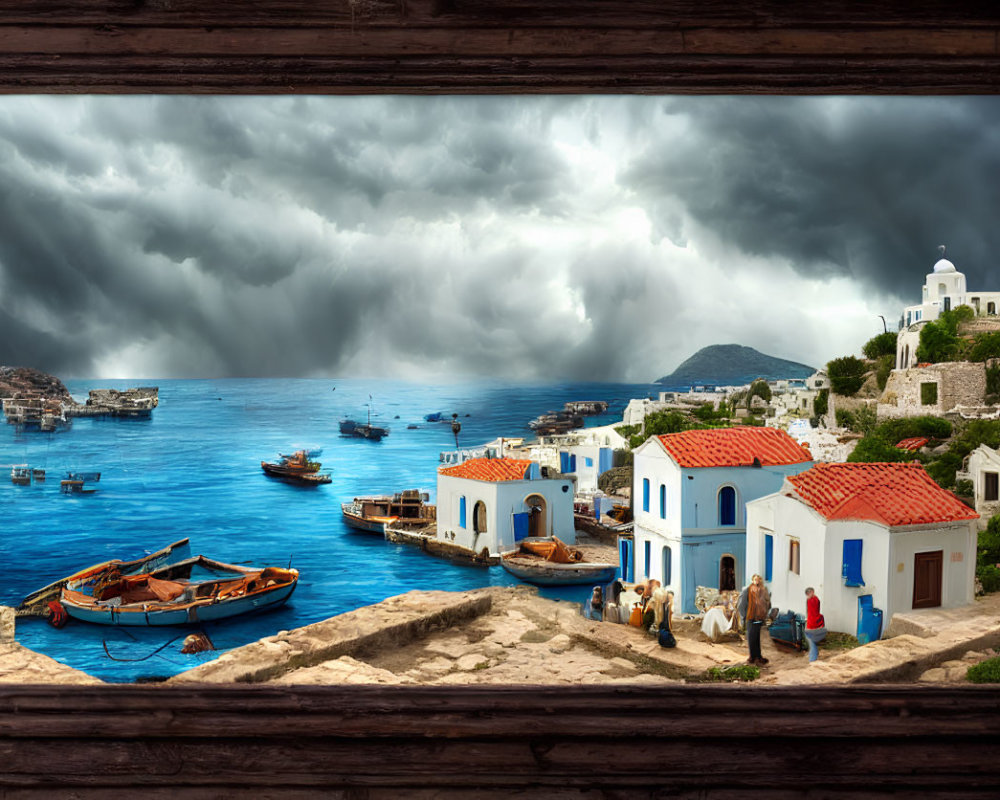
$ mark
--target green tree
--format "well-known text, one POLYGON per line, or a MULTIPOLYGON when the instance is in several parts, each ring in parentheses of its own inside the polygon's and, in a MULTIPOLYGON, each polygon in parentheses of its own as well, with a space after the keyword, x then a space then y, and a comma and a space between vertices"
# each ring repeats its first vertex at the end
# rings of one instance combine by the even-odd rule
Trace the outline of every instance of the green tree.
POLYGON ((890 355, 883 355, 879 357, 876 370, 876 377, 878 388, 884 390, 890 373, 895 365, 895 354, 890 355))
POLYGON ((958 335, 959 325, 975 317, 975 312, 969 305, 960 305, 954 309, 942 312, 936 321, 927 322, 921 330, 919 344, 915 354, 918 361, 936 363, 957 360, 963 355, 963 344, 958 335))
POLYGON ((827 365, 827 371, 832 391, 839 395, 850 396, 855 395, 865 381, 866 365, 862 360, 854 356, 846 356, 830 361, 827 365))
POLYGON ((825 388, 819 391, 813 402, 814 415, 818 417, 827 414, 828 410, 829 389, 825 388))
POLYGON ((862 351, 866 358, 873 360, 877 359, 882 356, 886 356, 890 355, 895 357, 896 353, 897 332, 885 332, 876 336, 871 339, 863 346, 862 351))
POLYGON ((752 382, 747 394, 746 403, 748 411, 751 407, 754 396, 761 397, 765 402, 769 402, 772 398, 772 391, 766 380, 759 378, 752 382))
POLYGON ((1000 358, 1000 332, 990 332, 977 335, 973 340, 968 356, 970 361, 983 362, 993 358, 1000 358))

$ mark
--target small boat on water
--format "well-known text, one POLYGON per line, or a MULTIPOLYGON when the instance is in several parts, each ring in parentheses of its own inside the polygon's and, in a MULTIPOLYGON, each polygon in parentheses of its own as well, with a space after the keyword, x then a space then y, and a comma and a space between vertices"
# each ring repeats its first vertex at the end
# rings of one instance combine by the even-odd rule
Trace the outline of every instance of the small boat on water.
POLYGON ((372 425, 371 420, 371 416, 372 402, 368 403, 368 412, 367 423, 360 423, 350 419, 345 419, 339 422, 339 428, 341 435, 358 438, 362 438, 377 441, 391 433, 389 428, 372 425))
POLYGON ((566 545, 555 537, 532 537, 531 540, 522 540, 519 549, 503 555, 500 560, 503 568, 520 579, 538 585, 577 585, 582 584, 603 585, 613 580, 618 566, 607 562, 584 562, 582 552, 566 545))
POLYGON ((308 452, 304 450, 300 450, 291 455, 279 454, 281 461, 277 463, 261 461, 261 466, 264 472, 269 476, 304 485, 317 485, 330 483, 332 479, 329 472, 320 473, 321 463, 310 459, 308 452))
POLYGON ((60 491, 64 493, 92 493, 97 490, 93 487, 86 484, 91 483, 100 482, 101 472, 70 472, 66 474, 66 478, 60 481, 60 491))
POLYGON ((99 563, 76 572, 67 577, 46 586, 28 595, 16 609, 19 616, 48 616, 48 602, 59 600, 62 589, 68 582, 73 582, 80 590, 85 591, 93 586, 98 576, 113 568, 123 575, 131 575, 146 571, 150 571, 174 562, 189 559, 191 555, 188 538, 184 538, 160 550, 129 562, 116 559, 99 563))
POLYGON ((14 485, 30 485, 32 481, 32 469, 27 465, 14 465, 11 469, 11 480, 14 485))
POLYGON ((298 569, 276 567, 252 568, 216 561, 199 555, 146 572, 126 574, 111 566, 77 580, 68 580, 62 588, 59 601, 69 616, 82 621, 108 625, 129 626, 159 626, 196 624, 274 608, 285 603, 293 593, 299 577, 298 569))
POLYGON ((360 497, 353 498, 352 502, 342 504, 342 512, 345 524, 358 530, 382 534, 385 524, 391 524, 395 527, 422 527, 436 522, 436 506, 427 504, 430 495, 414 490, 406 490, 393 495, 360 497))

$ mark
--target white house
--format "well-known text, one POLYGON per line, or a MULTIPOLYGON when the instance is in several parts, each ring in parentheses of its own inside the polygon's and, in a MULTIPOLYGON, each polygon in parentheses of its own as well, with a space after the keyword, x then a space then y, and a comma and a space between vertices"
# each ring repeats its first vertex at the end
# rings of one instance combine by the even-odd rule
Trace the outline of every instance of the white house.
POLYGON ((916 352, 919 342, 920 330, 926 322, 936 320, 941 312, 955 308, 960 305, 970 305, 978 315, 996 316, 1000 303, 1000 292, 968 292, 965 275, 957 270, 952 262, 944 258, 944 246, 940 249, 942 257, 935 263, 932 273, 927 274, 920 303, 904 308, 900 319, 897 346, 896 369, 904 369, 917 365, 916 352))
POLYGON ((967 456, 964 471, 956 474, 956 479, 966 479, 972 481, 975 509, 981 516, 981 523, 980 527, 984 527, 989 518, 1000 513, 1000 452, 984 444, 974 450, 967 456))
POLYGON ((813 587, 820 598, 827 629, 855 634, 867 630, 869 639, 882 635, 893 613, 923 608, 960 606, 973 602, 978 515, 950 493, 940 488, 918 463, 821 463, 802 473, 787 478, 778 492, 747 503, 747 574, 761 573, 770 588, 773 607, 805 613, 805 588, 813 587))
MULTIPOLYGON (((634 522, 634 550, 631 561, 636 579, 655 578, 679 598, 681 611, 695 613, 695 586, 717 587, 720 591, 740 589, 745 571, 745 502, 776 491, 787 476, 808 468, 812 463, 811 453, 792 439, 784 430, 761 427, 739 427, 697 430, 651 437, 634 451, 633 488, 634 522)), ((629 559, 625 552, 622 563, 629 559)))
POLYGON ((556 536, 568 544, 575 544, 572 480, 541 478, 538 465, 533 461, 507 458, 477 458, 464 461, 458 465, 439 468, 437 482, 437 538, 477 553, 487 550, 491 557, 514 550, 518 541, 527 536, 556 536))
POLYGON ((586 495, 598 492, 598 477, 614 466, 614 450, 625 448, 627 443, 623 436, 611 426, 603 426, 599 428, 582 429, 571 434, 544 438, 557 446, 560 473, 573 475, 577 478, 576 493, 586 495))

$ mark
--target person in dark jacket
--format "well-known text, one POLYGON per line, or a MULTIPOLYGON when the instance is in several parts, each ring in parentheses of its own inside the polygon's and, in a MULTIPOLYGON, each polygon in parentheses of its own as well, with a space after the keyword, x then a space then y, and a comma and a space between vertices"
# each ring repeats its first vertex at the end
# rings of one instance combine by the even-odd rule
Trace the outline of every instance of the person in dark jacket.
POLYGON ((760 640, 761 630, 770 610, 770 596, 762 578, 759 574, 754 574, 747 592, 747 604, 746 623, 749 654, 747 664, 761 666, 765 665, 770 661, 762 656, 760 640))

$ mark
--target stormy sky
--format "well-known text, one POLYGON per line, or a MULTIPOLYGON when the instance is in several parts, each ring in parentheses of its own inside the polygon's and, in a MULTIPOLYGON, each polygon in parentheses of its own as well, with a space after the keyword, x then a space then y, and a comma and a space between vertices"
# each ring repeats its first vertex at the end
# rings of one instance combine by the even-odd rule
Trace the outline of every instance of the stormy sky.
POLYGON ((407 378, 496 377, 515 379, 654 380, 704 345, 736 342, 814 366, 853 351, 882 328, 881 313, 894 328, 902 305, 915 302, 941 243, 974 289, 1000 290, 994 255, 1000 248, 1000 98, 536 97, 29 97, 0 97, 0 364, 33 366, 64 377, 390 376, 407 378))

